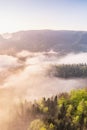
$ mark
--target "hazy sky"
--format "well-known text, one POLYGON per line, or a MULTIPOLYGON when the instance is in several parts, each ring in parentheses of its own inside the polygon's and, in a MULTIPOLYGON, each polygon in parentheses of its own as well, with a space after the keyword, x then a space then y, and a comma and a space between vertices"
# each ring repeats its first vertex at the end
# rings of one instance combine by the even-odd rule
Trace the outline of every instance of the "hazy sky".
POLYGON ((22 30, 43 29, 48 29, 67 30, 87 30, 87 0, 0 0, 0 33, 11 32, 22 30))

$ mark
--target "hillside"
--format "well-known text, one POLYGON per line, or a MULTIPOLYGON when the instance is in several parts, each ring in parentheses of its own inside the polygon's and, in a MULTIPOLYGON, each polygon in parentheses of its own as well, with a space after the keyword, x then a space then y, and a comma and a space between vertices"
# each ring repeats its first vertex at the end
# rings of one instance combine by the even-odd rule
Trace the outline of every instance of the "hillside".
POLYGON ((72 78, 70 79, 75 78, 86 78, 87 76, 87 65, 85 64, 76 64, 68 65, 70 64, 65 65, 64 64, 60 65, 53 65, 48 71, 48 73, 50 76, 54 76, 67 79, 72 78))
POLYGON ((31 31, 23 31, 17 32, 10 34, 0 35, 0 50, 11 49, 21 50, 38 51, 50 51, 48 50, 53 49, 55 51, 63 53, 76 52, 86 52, 87 50, 87 32, 81 31, 60 31, 44 30, 33 30, 31 31))
POLYGON ((15 109, 16 111, 15 119, 17 120, 12 120, 11 123, 8 128, 14 130, 50 130, 87 130, 87 90, 83 89, 79 89, 79 90, 72 91, 68 94, 69 93, 62 93, 58 96, 53 97, 48 99, 44 98, 42 100, 36 101, 33 104, 26 101, 24 103, 20 103, 18 107, 15 109))

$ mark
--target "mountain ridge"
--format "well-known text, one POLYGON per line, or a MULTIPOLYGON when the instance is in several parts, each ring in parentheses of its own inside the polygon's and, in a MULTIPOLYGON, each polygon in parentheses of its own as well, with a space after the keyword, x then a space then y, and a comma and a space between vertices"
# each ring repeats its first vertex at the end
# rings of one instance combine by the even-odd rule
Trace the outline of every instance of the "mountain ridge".
POLYGON ((87 50, 87 31, 77 31, 61 30, 29 30, 25 31, 21 31, 13 33, 8 33, 8 35, 6 39, 5 36, 1 35, 0 36, 0 50, 12 48, 14 48, 18 51, 25 50, 36 52, 41 51, 48 51, 52 49, 55 51, 62 53, 66 53, 75 52, 73 53, 82 52, 86 52, 87 50))

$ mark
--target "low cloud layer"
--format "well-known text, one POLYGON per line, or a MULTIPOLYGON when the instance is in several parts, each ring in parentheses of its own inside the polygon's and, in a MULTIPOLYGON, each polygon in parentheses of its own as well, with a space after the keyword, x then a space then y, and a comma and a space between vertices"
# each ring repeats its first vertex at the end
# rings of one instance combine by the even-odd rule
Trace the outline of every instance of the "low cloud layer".
MULTIPOLYGON (((18 53, 14 56, 4 55, 0 55, 0 63, 1 61, 0 68, 0 73, 1 71, 0 77, 1 81, 0 82, 0 89, 11 88, 13 88, 16 95, 18 90, 18 97, 19 95, 23 96, 22 95, 26 97, 27 96, 31 99, 32 97, 37 98, 42 96, 46 96, 55 94, 55 92, 61 92, 62 90, 67 91, 72 88, 79 87, 81 87, 81 83, 79 85, 79 79, 74 80, 76 79, 69 80, 60 79, 53 77, 49 77, 46 72, 49 69, 50 65, 61 64, 72 64, 87 63, 87 53, 73 54, 69 54, 65 56, 61 57, 55 52, 52 51, 48 52, 43 52, 35 53, 29 52, 24 50, 24 51, 18 53), (44 93, 41 93, 41 89, 42 91, 44 93), (73 80, 73 84, 72 85, 72 80, 73 80), (75 81, 75 85, 74 83, 75 81), (63 84, 64 82, 64 86, 63 84), (71 82, 71 86, 70 84, 71 82), (46 93, 47 91, 47 95, 46 93), (50 91, 51 90, 53 91, 50 91)), ((85 81, 83 85, 84 87, 85 83, 85 81)), ((81 80, 82 83, 82 80, 86 80, 84 79, 81 80)))
MULTIPOLYGON (((9 55, 0 55, 0 107, 1 105, 0 112, 0 119, 2 119, 2 122, 8 113, 12 105, 23 99, 32 100, 40 98, 45 96, 46 97, 50 97, 53 95, 63 92, 68 92, 73 89, 85 87, 87 86, 87 79, 71 79, 67 80, 61 79, 47 75, 47 73, 46 73, 50 66, 50 65, 57 64, 72 64, 83 63, 87 63, 87 53, 73 54, 69 54, 65 56, 61 57, 55 52, 52 51, 48 52, 44 52, 34 53, 26 51, 22 51, 22 52, 17 53, 13 56, 9 55)), ((6 117, 5 120, 8 120, 6 117)))
POLYGON ((87 65, 87 53, 82 53, 76 54, 72 53, 70 54, 69 54, 65 56, 58 61, 59 64, 78 64, 82 63, 85 64, 86 63, 87 65))

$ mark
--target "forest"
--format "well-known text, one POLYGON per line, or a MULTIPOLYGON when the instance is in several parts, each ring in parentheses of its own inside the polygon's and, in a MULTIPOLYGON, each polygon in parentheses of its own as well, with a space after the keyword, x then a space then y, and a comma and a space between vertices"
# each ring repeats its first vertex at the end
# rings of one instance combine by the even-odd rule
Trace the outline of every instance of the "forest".
POLYGON ((87 76, 87 64, 65 64, 61 65, 52 65, 52 66, 49 72, 48 71, 49 75, 51 75, 62 78, 86 78, 87 76))
POLYGON ((73 90, 69 93, 62 93, 58 95, 49 98, 45 98, 45 97, 40 100, 36 100, 32 103, 28 101, 21 102, 20 104, 15 107, 15 113, 14 120, 10 120, 9 124, 8 129, 17 130, 21 129, 22 130, 87 130, 87 90, 85 89, 80 89, 76 90, 73 90))

